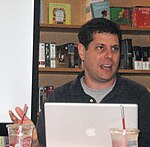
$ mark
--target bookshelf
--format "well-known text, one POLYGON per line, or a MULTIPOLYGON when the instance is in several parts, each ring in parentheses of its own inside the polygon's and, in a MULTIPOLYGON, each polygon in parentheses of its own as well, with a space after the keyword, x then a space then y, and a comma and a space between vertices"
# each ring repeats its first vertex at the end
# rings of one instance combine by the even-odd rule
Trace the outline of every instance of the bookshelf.
MULTIPOLYGON (((40 26, 40 42, 47 42, 54 41, 59 45, 70 42, 78 43, 77 34, 81 25, 85 23, 85 0, 63 0, 63 2, 60 0, 43 0, 43 22, 40 26), (71 4, 72 12, 72 24, 70 25, 63 25, 59 24, 56 25, 48 24, 48 2, 67 3, 71 4)), ((47 86, 45 85, 51 84, 57 87, 76 78, 77 74, 82 70, 78 68, 40 68, 39 71, 39 86, 47 86)), ((130 27, 126 28, 122 28, 123 36, 123 38, 132 38, 133 44, 134 45, 146 46, 150 46, 150 27, 144 28, 135 28, 130 27)), ((147 70, 119 70, 119 73, 123 76, 136 81, 142 84, 148 88, 150 88, 150 76, 150 70, 146 71, 147 70)), ((124 1, 120 0, 110 0, 110 6, 121 6, 125 7, 142 6, 150 6, 150 0, 145 0, 141 1, 137 0, 132 1, 128 0, 124 1)))

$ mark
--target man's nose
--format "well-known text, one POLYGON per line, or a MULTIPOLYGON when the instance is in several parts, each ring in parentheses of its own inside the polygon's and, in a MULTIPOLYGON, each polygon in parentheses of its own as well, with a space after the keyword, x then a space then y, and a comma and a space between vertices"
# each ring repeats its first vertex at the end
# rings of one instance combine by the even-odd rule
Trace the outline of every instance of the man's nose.
POLYGON ((107 49, 105 56, 105 58, 112 58, 113 56, 112 50, 111 49, 107 49))

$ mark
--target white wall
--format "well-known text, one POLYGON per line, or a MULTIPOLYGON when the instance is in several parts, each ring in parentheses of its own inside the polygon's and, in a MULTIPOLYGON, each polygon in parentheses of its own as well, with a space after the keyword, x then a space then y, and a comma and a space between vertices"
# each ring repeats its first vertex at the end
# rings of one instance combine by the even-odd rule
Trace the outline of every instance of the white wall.
POLYGON ((32 68, 33 46, 33 32, 34 10, 34 0, 0 0, 0 123, 11 122, 8 114, 8 110, 14 110, 17 105, 23 108, 25 102, 29 107, 27 115, 31 118, 31 110, 32 76, 32 68))

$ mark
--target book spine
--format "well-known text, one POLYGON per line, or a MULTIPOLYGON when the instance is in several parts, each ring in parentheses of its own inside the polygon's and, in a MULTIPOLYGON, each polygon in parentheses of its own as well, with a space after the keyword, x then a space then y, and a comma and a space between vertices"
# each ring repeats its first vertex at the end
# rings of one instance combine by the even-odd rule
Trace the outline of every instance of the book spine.
POLYGON ((50 67, 52 68, 56 68, 56 43, 55 42, 51 42, 50 45, 50 67))
POLYGON ((39 43, 39 67, 41 68, 45 68, 45 43, 39 43))
POLYGON ((45 67, 50 67, 50 48, 49 43, 45 43, 45 67))
POLYGON ((141 47, 142 51, 142 60, 143 64, 142 62, 143 70, 149 70, 149 66, 148 53, 148 47, 141 47))
POLYGON ((50 67, 52 68, 56 68, 56 59, 50 59, 50 67))
POLYGON ((142 56, 141 47, 139 46, 133 46, 133 69, 136 70, 141 70, 143 69, 142 65, 143 67, 142 62, 142 56))
POLYGON ((56 43, 55 42, 51 42, 50 45, 50 59, 56 59, 56 43))
POLYGON ((2 145, 2 136, 0 136, 0 147, 4 147, 2 145))
POLYGON ((43 22, 43 0, 40 0, 40 24, 44 23, 43 22))
POLYGON ((74 57, 75 57, 74 54, 74 44, 68 44, 68 64, 69 68, 74 68, 75 67, 75 63, 74 60, 75 62, 74 57))

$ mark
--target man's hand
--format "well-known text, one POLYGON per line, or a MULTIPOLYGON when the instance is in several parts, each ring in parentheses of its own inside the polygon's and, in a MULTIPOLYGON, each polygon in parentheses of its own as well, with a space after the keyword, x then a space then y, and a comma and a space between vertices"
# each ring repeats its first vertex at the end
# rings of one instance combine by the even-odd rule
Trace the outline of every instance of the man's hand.
MULTIPOLYGON (((13 122, 13 123, 18 124, 22 123, 21 122, 21 119, 23 117, 24 113, 22 109, 18 107, 16 107, 15 110, 19 116, 21 118, 16 118, 18 117, 16 116, 15 115, 10 109, 9 111, 9 115, 11 119, 13 122)), ((34 126, 32 138, 33 145, 31 146, 36 146, 34 147, 38 146, 38 140, 36 128, 34 126)), ((33 122, 26 116, 24 116, 23 124, 27 124, 35 126, 33 122)))

